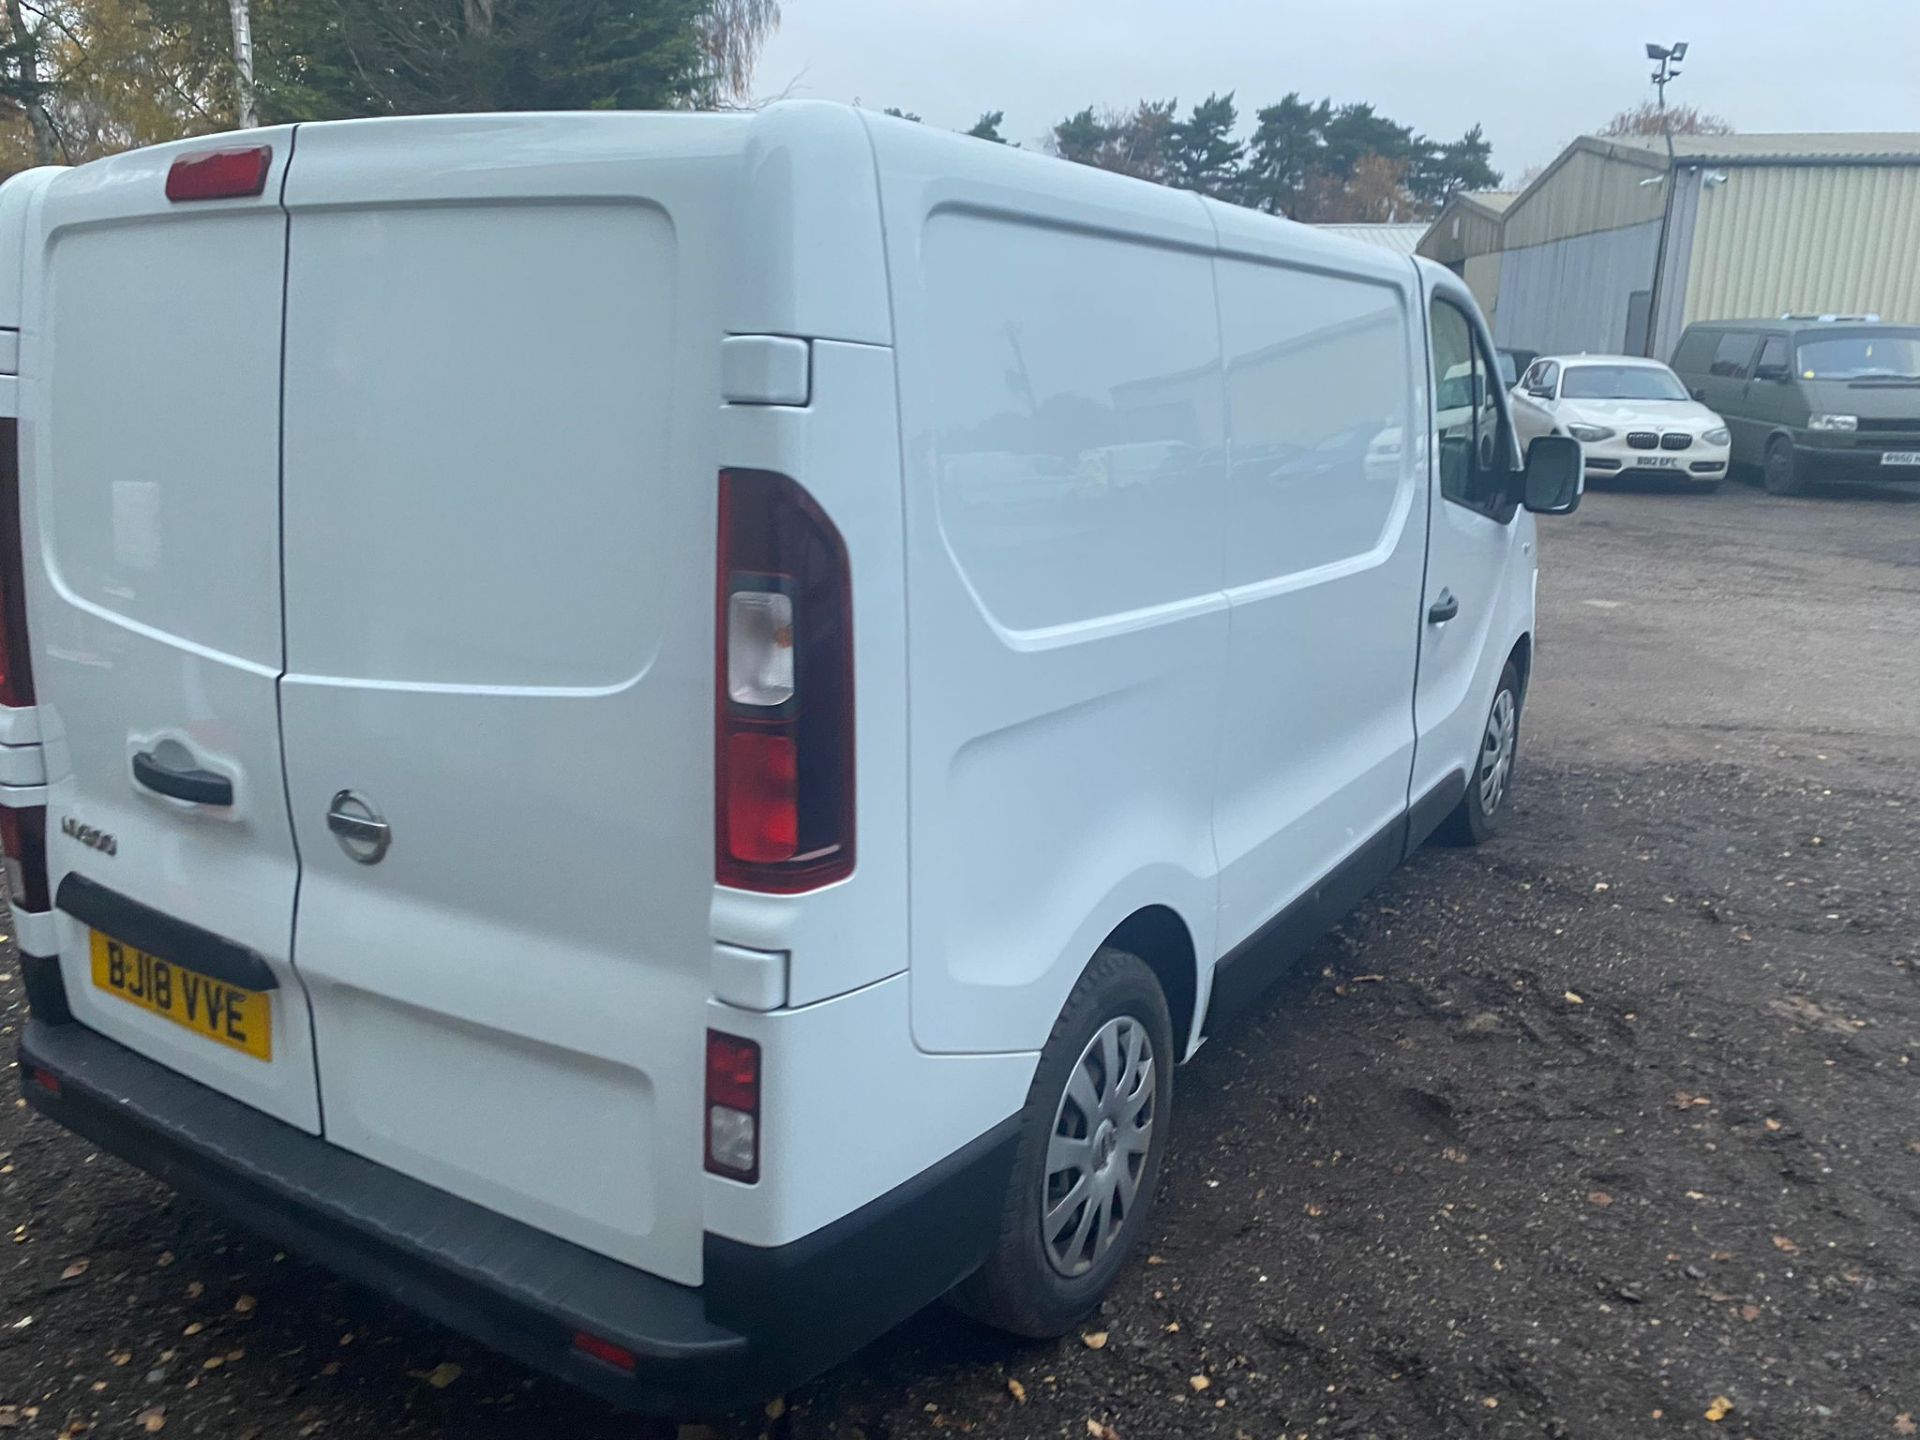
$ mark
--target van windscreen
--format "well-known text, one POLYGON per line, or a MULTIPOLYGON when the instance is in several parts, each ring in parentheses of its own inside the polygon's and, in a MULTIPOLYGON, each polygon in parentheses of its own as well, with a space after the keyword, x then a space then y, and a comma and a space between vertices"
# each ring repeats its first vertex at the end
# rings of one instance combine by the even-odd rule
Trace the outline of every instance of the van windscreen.
POLYGON ((1865 379, 1886 379, 1920 381, 1920 329, 1882 330, 1852 332, 1802 341, 1798 347, 1798 369, 1803 379, 1843 381, 1865 379))

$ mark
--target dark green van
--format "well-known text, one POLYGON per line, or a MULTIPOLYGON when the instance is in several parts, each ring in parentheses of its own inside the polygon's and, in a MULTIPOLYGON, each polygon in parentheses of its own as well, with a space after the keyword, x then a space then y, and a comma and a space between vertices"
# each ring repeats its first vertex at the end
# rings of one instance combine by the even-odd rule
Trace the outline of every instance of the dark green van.
POLYGON ((1827 478, 1920 481, 1920 326, 1881 323, 1877 316, 1791 315, 1772 320, 1701 322, 1686 328, 1671 365, 1694 397, 1721 415, 1731 431, 1733 463, 1758 466, 1768 491, 1784 495, 1802 493, 1809 483, 1827 478))

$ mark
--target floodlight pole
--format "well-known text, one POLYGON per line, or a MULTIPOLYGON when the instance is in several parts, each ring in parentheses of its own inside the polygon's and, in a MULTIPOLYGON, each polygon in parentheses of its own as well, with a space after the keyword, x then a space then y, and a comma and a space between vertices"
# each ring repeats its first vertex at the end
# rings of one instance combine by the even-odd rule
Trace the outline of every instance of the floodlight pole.
POLYGON ((1661 286, 1667 253, 1677 180, 1674 144, 1670 119, 1665 101, 1665 89, 1668 82, 1680 74, 1673 66, 1685 57, 1687 47, 1683 41, 1670 46, 1649 43, 1646 47, 1646 56, 1656 62, 1656 68, 1651 78, 1656 87, 1658 110, 1668 163, 1664 178, 1665 193, 1653 275, 1649 295, 1646 333, 1643 342, 1643 354, 1654 356, 1660 312, 1661 286))
POLYGON ((254 88, 253 47, 248 0, 229 0, 236 79, 237 120, 240 128, 256 128, 259 124, 254 88))

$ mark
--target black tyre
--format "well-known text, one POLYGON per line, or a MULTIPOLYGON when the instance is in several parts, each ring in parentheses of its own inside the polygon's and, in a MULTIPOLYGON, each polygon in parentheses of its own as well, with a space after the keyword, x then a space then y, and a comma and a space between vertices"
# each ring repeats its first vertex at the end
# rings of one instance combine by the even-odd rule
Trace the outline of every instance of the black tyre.
POLYGON ((1048 1338, 1065 1334, 1099 1302, 1146 1228, 1168 1131, 1175 1044, 1165 995, 1145 962, 1125 951, 1103 947, 1078 982, 1044 1046, 1023 1114, 1022 1131, 994 1249, 984 1266, 949 1296, 958 1309, 989 1325, 1025 1337, 1048 1338))
POLYGON ((1517 754, 1521 706, 1521 692, 1518 672, 1510 660, 1504 667, 1482 731, 1465 795, 1439 828, 1439 837, 1450 844, 1477 845, 1491 837, 1502 824, 1508 809, 1517 754))
POLYGON ((1762 473, 1762 483, 1769 493, 1781 496, 1796 496, 1806 493, 1808 486, 1806 466, 1799 463, 1791 441, 1786 436, 1774 436, 1767 445, 1762 473))

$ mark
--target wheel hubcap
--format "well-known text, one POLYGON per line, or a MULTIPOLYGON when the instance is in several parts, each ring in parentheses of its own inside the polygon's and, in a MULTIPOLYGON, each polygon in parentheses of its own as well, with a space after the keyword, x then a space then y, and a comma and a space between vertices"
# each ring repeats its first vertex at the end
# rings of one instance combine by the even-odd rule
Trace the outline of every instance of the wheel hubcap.
POLYGON ((1517 707, 1512 691, 1502 689, 1497 695, 1489 715, 1483 741, 1478 778, 1480 803, 1483 813, 1491 816, 1502 802, 1511 773, 1517 730, 1517 707))
POLYGON ((1133 1212, 1151 1144, 1154 1120, 1155 1064, 1147 1029, 1139 1021, 1125 1015, 1109 1021, 1092 1037, 1073 1068, 1056 1108, 1040 1195, 1042 1242, 1053 1268, 1068 1279, 1085 1274, 1112 1248, 1133 1212))

